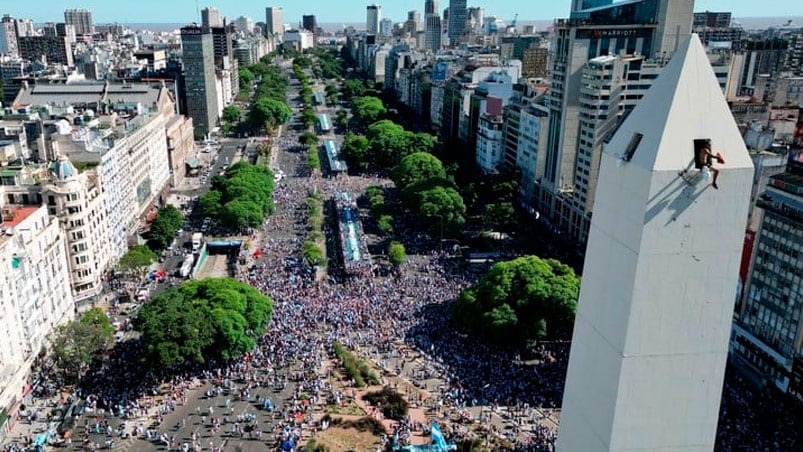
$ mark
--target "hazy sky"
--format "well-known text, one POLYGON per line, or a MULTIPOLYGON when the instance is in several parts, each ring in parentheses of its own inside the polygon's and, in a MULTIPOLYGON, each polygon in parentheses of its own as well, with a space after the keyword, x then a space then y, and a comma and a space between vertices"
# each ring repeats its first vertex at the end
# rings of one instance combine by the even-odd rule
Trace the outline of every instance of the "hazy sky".
MULTIPOLYGON (((23 18, 31 18, 36 22, 63 21, 63 10, 67 8, 86 8, 92 10, 96 23, 119 22, 123 23, 164 22, 178 23, 200 21, 196 7, 215 6, 226 16, 233 18, 243 15, 249 16, 256 21, 265 21, 265 6, 280 6, 284 9, 284 23, 297 23, 303 14, 315 14, 319 23, 336 22, 365 22, 365 7, 374 1, 334 0, 160 0, 32 0, 22 1, 0 0, 0 12, 23 18)), ((467 5, 484 7, 486 16, 495 15, 510 20, 518 12, 520 20, 550 20, 557 17, 567 17, 570 7, 570 0, 469 0, 467 5)), ((803 2, 796 0, 696 0, 695 11, 731 11, 735 17, 803 16, 803 2)), ((406 12, 410 10, 423 11, 424 0, 387 0, 375 2, 382 6, 382 16, 390 18, 397 22, 406 19, 406 12)), ((438 0, 440 11, 448 5, 448 0, 438 0)))

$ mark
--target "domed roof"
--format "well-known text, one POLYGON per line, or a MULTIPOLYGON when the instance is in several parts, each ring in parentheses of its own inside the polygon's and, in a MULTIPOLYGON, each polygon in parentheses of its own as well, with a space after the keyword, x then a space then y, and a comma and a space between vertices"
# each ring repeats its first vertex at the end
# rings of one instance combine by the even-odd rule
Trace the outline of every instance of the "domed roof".
POLYGON ((54 175, 60 180, 65 180, 74 176, 78 174, 78 171, 76 169, 66 156, 59 156, 58 161, 51 163, 50 168, 54 175))

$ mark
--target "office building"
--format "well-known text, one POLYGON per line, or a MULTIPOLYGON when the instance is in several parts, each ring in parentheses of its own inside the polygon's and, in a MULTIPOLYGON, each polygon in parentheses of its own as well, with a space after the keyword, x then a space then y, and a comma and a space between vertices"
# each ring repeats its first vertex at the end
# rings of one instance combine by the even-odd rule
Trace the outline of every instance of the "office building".
MULTIPOLYGON (((581 229, 587 232, 590 216, 583 210, 572 210, 576 169, 578 144, 580 140, 581 90, 584 86, 582 71, 588 60, 599 56, 624 54, 640 55, 660 66, 673 54, 683 36, 688 36, 691 29, 693 0, 638 0, 634 2, 612 4, 608 6, 572 11, 571 18, 556 21, 550 64, 552 75, 549 96, 550 115, 546 161, 543 177, 536 188, 537 208, 544 223, 555 232, 565 234, 567 239, 580 240, 581 229)), ((587 174, 588 178, 596 178, 597 174, 587 174)))
POLYGON ((443 34, 441 24, 441 18, 436 14, 427 14, 425 18, 425 42, 424 46, 426 50, 436 53, 441 49, 442 45, 441 40, 443 34))
POLYGON ((376 35, 380 33, 381 11, 381 6, 375 4, 367 6, 366 11, 366 28, 368 33, 376 35))
POLYGON ((61 64, 67 66, 74 66, 73 55, 69 38, 56 36, 26 36, 18 39, 19 47, 20 57, 26 60, 33 61, 45 61, 49 64, 61 64))
POLYGON ((76 34, 81 35, 90 35, 95 33, 95 29, 91 11, 84 9, 67 9, 64 13, 65 24, 74 25, 76 34))
POLYGON ((408 12, 407 20, 404 25, 404 31, 411 34, 414 38, 418 32, 421 28, 421 18, 419 13, 416 9, 408 12))
POLYGON ((449 4, 448 23, 448 35, 450 43, 449 44, 453 47, 457 46, 466 32, 467 14, 466 0, 450 0, 449 4))
POLYGON ((439 13, 437 0, 427 0, 425 1, 425 5, 424 12, 425 16, 431 14, 437 14, 439 13))
POLYGON ((0 55, 14 56, 18 56, 19 52, 15 20, 7 14, 0 21, 0 55))
POLYGON ((392 20, 388 18, 384 18, 380 20, 379 33, 381 36, 390 37, 393 33, 393 29, 394 25, 392 20))
POLYGON ((218 117, 218 105, 215 79, 214 43, 212 33, 204 30, 196 25, 191 25, 181 28, 181 36, 182 44, 187 111, 187 115, 191 117, 197 134, 207 135, 216 125, 218 117))
POLYGON ((273 36, 277 37, 279 42, 283 41, 284 32, 283 11, 281 7, 266 7, 266 34, 269 36, 273 36))
POLYGON ((677 51, 650 90, 615 133, 603 153, 596 201, 574 328, 556 451, 561 452, 583 452, 683 450, 714 451, 731 324, 753 173, 752 163, 700 40, 693 34, 677 51), (719 164, 719 189, 714 188, 699 163, 702 147, 724 152, 726 163, 719 164))
POLYGON ((317 26, 317 20, 315 15, 302 15, 302 28, 308 31, 313 34, 313 48, 316 44, 318 24, 317 26))
POLYGON ((792 159, 783 173, 772 176, 756 204, 763 212, 744 301, 735 323, 732 345, 734 361, 759 385, 771 385, 798 398, 803 400, 803 319, 800 314, 803 303, 803 284, 800 279, 803 274, 803 186, 803 162, 792 159))
POLYGON ((202 27, 206 28, 217 27, 223 27, 224 23, 220 12, 217 8, 212 7, 208 7, 201 10, 202 27))
POLYGON ((696 28, 729 28, 731 25, 731 12, 714 12, 706 11, 693 14, 693 26, 696 28))
POLYGON ((479 35, 483 35, 484 25, 484 8, 480 7, 470 7, 467 11, 467 23, 466 27, 468 32, 472 34, 479 35))
POLYGON ((254 32, 255 24, 253 20, 249 17, 245 16, 239 16, 234 22, 235 28, 236 26, 236 31, 245 33, 250 34, 254 32))
POLYGON ((77 36, 74 25, 62 23, 56 23, 56 35, 60 37, 66 37, 69 43, 72 44, 76 42, 77 36))

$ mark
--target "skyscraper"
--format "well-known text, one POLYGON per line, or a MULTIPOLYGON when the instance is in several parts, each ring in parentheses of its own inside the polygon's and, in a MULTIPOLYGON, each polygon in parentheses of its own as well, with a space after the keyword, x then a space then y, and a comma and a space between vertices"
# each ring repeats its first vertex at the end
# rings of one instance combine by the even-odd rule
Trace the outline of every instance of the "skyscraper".
POLYGON ((10 15, 5 15, 0 22, 0 55, 4 55, 17 56, 19 52, 17 34, 14 20, 10 15))
POLYGON ((451 46, 456 46, 459 42, 461 38, 466 32, 467 13, 466 0, 450 0, 449 6, 448 29, 448 34, 451 46))
POLYGON ((197 133, 206 134, 216 125, 218 108, 215 75, 214 46, 213 36, 210 31, 196 25, 190 25, 182 28, 181 33, 182 46, 187 110, 187 115, 191 117, 197 133))
POLYGON ((367 14, 366 19, 367 20, 366 25, 367 32, 374 35, 379 34, 380 30, 381 14, 381 6, 375 4, 367 6, 366 13, 367 14))
POLYGON ((65 23, 74 26, 76 34, 82 35, 83 34, 94 34, 95 30, 91 11, 84 9, 67 9, 64 13, 65 23))
POLYGON ((757 245, 744 301, 734 326, 732 346, 734 359, 748 374, 756 376, 756 381, 765 381, 783 391, 803 399, 803 318, 800 314, 803 297, 803 284, 800 277, 803 273, 803 186, 803 162, 790 159, 786 172, 771 177, 757 204, 763 211, 764 215, 758 232, 757 245))
POLYGON ((427 14, 425 18, 425 49, 436 53, 441 49, 442 45, 441 41, 442 37, 441 19, 439 15, 435 13, 427 14))
POLYGON ((431 14, 438 14, 438 7, 437 0, 426 0, 425 2, 425 6, 424 10, 425 16, 431 14))
POLYGON ((695 34, 682 44, 650 90, 616 132, 603 153, 596 205, 587 252, 566 380, 557 447, 558 452, 656 451, 661 450, 710 451, 714 449, 729 337, 754 167, 701 42, 695 34), (704 150, 708 145, 713 152, 722 152, 727 163, 713 163, 721 171, 718 190, 707 180, 704 150))
POLYGON ((317 45, 316 41, 317 35, 316 36, 317 30, 317 21, 315 15, 302 15, 302 28, 303 28, 309 31, 313 34, 313 48, 317 45))
POLYGON ((414 36, 420 30, 421 24, 421 18, 419 13, 416 9, 408 12, 408 17, 406 22, 404 26, 405 32, 407 32, 414 36))
POLYGON ((266 7, 266 20, 267 34, 270 36, 278 36, 280 41, 283 37, 284 33, 284 29, 282 13, 282 7, 266 7))
POLYGON ((391 36, 393 32, 394 22, 389 18, 383 18, 380 22, 380 35, 385 36, 391 36))
POLYGON ((484 17, 484 8, 480 7, 472 7, 467 9, 467 20, 466 31, 471 33, 480 35, 483 33, 484 17))
POLYGON ((204 28, 219 27, 223 27, 223 21, 219 10, 215 8, 210 6, 201 10, 202 25, 204 28))

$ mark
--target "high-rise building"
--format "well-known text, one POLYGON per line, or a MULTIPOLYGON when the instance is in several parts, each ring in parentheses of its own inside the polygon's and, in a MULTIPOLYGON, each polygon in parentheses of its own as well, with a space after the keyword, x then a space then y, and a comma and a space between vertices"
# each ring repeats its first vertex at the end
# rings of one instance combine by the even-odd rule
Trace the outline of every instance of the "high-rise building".
POLYGON ((277 36, 281 42, 284 34, 284 28, 282 12, 282 7, 266 7, 266 17, 267 35, 272 36, 277 36))
POLYGON ((210 6, 201 10, 202 26, 206 28, 217 27, 223 27, 223 20, 219 10, 216 8, 210 6))
POLYGON ((19 51, 15 20, 10 15, 5 15, 0 22, 0 55, 18 56, 19 51))
POLYGON ((367 6, 366 11, 366 28, 368 33, 376 35, 380 33, 381 11, 381 6, 375 4, 367 6))
POLYGON ((58 23, 56 25, 56 34, 60 37, 64 37, 68 38, 68 42, 72 44, 76 42, 76 33, 75 28, 72 24, 58 23))
POLYGON ((416 9, 408 12, 407 20, 404 25, 404 31, 411 34, 414 37, 420 29, 421 25, 421 18, 419 13, 416 9))
POLYGON ((214 42, 212 33, 196 25, 182 27, 181 32, 186 97, 187 109, 187 115, 191 117, 196 131, 202 134, 207 134, 216 126, 218 112, 214 52, 214 42))
POLYGON ((785 172, 771 177, 756 205, 763 210, 763 214, 745 297, 734 327, 732 346, 734 360, 755 381, 768 383, 803 400, 803 317, 800 312, 803 301, 803 284, 800 277, 803 273, 803 177, 803 162, 791 159, 785 172))
POLYGON ((613 0, 573 0, 571 10, 572 12, 577 11, 611 5, 613 2, 613 0))
POLYGON ((255 27, 255 23, 250 17, 244 16, 240 16, 233 22, 238 32, 243 32, 248 34, 253 33, 255 27))
POLYGON ((316 45, 317 31, 318 26, 317 24, 317 20, 315 15, 302 15, 302 28, 307 30, 313 34, 313 47, 317 46, 316 45))
POLYGON ((467 13, 466 0, 450 0, 449 5, 448 28, 448 36, 450 40, 450 46, 455 46, 459 43, 462 36, 466 33, 467 13))
POLYGON ((484 16, 484 8, 480 7, 470 7, 467 11, 467 23, 466 27, 468 32, 479 35, 483 34, 484 16))
POLYGON ((722 28, 727 28, 731 26, 731 12, 714 12, 706 11, 693 14, 693 25, 695 28, 699 27, 722 28))
POLYGON ((425 49, 436 53, 441 49, 442 45, 441 41, 442 37, 441 19, 439 15, 435 13, 431 14, 427 14, 425 18, 425 49))
MULTIPOLYGON (((549 95, 550 115, 546 161, 543 177, 536 188, 536 203, 542 219, 556 232, 567 235, 568 239, 579 240, 583 229, 587 233, 590 216, 585 210, 572 210, 577 162, 599 157, 578 156, 578 143, 587 137, 580 136, 580 93, 585 85, 581 76, 583 68, 590 59, 600 56, 621 54, 641 55, 660 64, 671 56, 683 36, 689 36, 692 24, 693 0, 639 0, 625 3, 614 3, 609 6, 573 11, 570 18, 556 21, 550 64, 552 77, 549 95)), ((596 178, 596 174, 583 174, 585 179, 596 178)))
POLYGON ((393 21, 389 18, 383 18, 380 22, 380 26, 379 35, 388 37, 393 34, 393 29, 394 25, 393 21))
POLYGON ((26 36, 19 39, 19 50, 21 58, 33 61, 38 61, 44 59, 49 63, 61 64, 72 67, 74 63, 72 49, 67 37, 51 36, 26 36))
POLYGON ((634 450, 714 450, 729 339, 753 173, 753 165, 702 44, 695 34, 682 43, 651 89, 615 133, 603 152, 597 197, 574 327, 556 451, 562 452, 600 452, 634 450), (719 170, 718 189, 708 179, 704 148, 723 153, 727 163, 714 163, 719 170))
POLYGON ((425 1, 425 5, 424 12, 425 16, 431 14, 437 14, 439 13, 437 0, 427 0, 425 1))
POLYGON ((67 9, 64 13, 65 23, 68 24, 73 25, 77 34, 82 35, 95 33, 95 29, 91 11, 84 9, 67 9))

